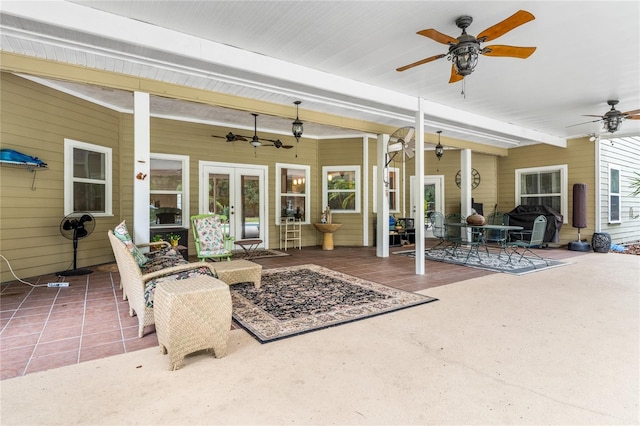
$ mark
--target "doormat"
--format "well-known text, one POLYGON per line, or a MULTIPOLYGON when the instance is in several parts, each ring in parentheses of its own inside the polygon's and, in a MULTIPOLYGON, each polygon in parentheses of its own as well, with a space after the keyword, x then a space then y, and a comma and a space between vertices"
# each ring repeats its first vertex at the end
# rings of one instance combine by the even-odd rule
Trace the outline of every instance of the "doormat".
MULTIPOLYGON (((546 259, 542 260, 538 258, 525 256, 520 261, 520 255, 513 255, 510 262, 507 255, 504 252, 500 254, 492 252, 487 253, 481 250, 477 255, 474 253, 467 259, 468 249, 464 247, 456 249, 454 253, 451 248, 425 250, 425 259, 435 261, 470 267, 497 272, 519 275, 540 271, 569 264, 569 263, 556 260, 546 259)), ((415 257, 415 250, 393 252, 393 254, 415 257)))
POLYGON ((233 284, 230 288, 233 305, 233 319, 259 341, 265 343, 359 320, 434 301, 438 299, 396 289, 325 268, 314 264, 308 264, 289 267, 267 269, 262 272, 261 288, 256 289, 252 283, 233 284))
MULTIPOLYGON (((286 256, 290 256, 291 254, 284 252, 276 250, 268 249, 257 249, 251 253, 251 259, 265 258, 274 257, 286 256)), ((238 260, 247 259, 248 257, 246 253, 242 250, 233 250, 232 253, 232 260, 238 260)))

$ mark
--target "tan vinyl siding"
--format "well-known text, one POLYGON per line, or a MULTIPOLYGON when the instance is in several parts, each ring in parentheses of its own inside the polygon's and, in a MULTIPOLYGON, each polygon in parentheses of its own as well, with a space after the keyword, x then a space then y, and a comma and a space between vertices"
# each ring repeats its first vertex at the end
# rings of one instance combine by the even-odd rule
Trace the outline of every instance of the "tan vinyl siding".
POLYGON ((540 144, 524 147, 509 150, 509 156, 499 158, 498 163, 498 203, 500 211, 508 212, 516 207, 515 196, 515 169, 567 164, 568 168, 567 197, 568 210, 560 234, 560 244, 566 244, 571 241, 577 241, 578 228, 572 228, 573 196, 572 188, 575 183, 585 183, 587 187, 587 227, 580 230, 582 238, 590 238, 595 229, 595 181, 594 177, 595 163, 594 145, 586 139, 568 140, 567 148, 563 148, 540 144))
POLYGON ((601 209, 600 232, 605 232, 610 234, 612 242, 622 244, 640 240, 640 195, 634 197, 630 195, 633 191, 630 185, 632 178, 637 177, 636 172, 640 173, 640 138, 616 138, 614 144, 607 140, 601 140, 600 157, 600 205, 601 209), (621 223, 608 223, 609 198, 609 168, 610 164, 620 169, 621 223))
MULTIPOLYGON (((61 235, 59 227, 64 215, 64 166, 63 159, 65 138, 113 148, 114 152, 114 185, 119 185, 118 154, 119 125, 117 113, 7 73, 0 73, 2 96, 0 100, 1 120, 0 141, 2 148, 9 148, 40 158, 48 164, 48 170, 37 171, 35 177, 35 190, 31 190, 33 174, 24 170, 0 166, 0 188, 2 195, 2 203, 0 207, 0 251, 9 261, 17 277, 24 278, 73 268, 73 243, 61 235)), ((96 221, 96 228, 92 234, 79 242, 77 264, 79 268, 113 261, 113 255, 105 232, 115 225, 116 218, 99 217, 96 221)), ((15 279, 3 262, 1 280, 7 281, 15 279)), ((118 207, 118 196, 114 194, 114 214, 118 207)))
MULTIPOLYGON (((279 138, 285 145, 294 145, 291 149, 277 149, 271 146, 252 147, 248 141, 238 141, 230 143, 223 139, 211 137, 214 135, 224 135, 230 131, 247 136, 253 135, 252 131, 240 130, 227 127, 220 127, 203 124, 156 118, 151 119, 151 152, 155 153, 185 155, 189 156, 190 169, 189 174, 189 206, 191 215, 200 213, 199 198, 199 161, 222 162, 233 164, 264 165, 268 167, 266 178, 267 191, 269 244, 270 248, 279 248, 279 227, 274 223, 276 204, 275 183, 276 163, 310 165, 312 181, 309 191, 311 197, 310 216, 311 222, 319 220, 320 214, 315 195, 320 188, 315 175, 315 162, 317 147, 317 141, 302 137, 297 147, 293 136, 276 135, 260 131, 260 117, 258 117, 258 134, 262 138, 275 139, 279 138)), ((317 245, 315 230, 312 225, 302 225, 302 246, 317 245)), ((189 252, 193 254, 195 249, 190 233, 189 238, 189 252)), ((185 218, 184 226, 188 227, 188 218, 185 218)))
MULTIPOLYGON (((349 166, 356 165, 361 167, 361 173, 360 178, 361 190, 364 190, 363 181, 363 174, 369 172, 364 170, 363 165, 363 145, 362 138, 345 138, 347 139, 324 140, 320 141, 321 148, 318 153, 318 171, 316 179, 318 183, 318 190, 317 197, 320 203, 322 199, 322 166, 338 166, 342 165, 349 166)), ((342 227, 334 235, 334 244, 337 246, 362 246, 363 236, 362 226, 363 214, 363 208, 361 204, 360 209, 360 213, 336 213, 332 214, 332 219, 333 223, 341 223, 342 227)), ((322 234, 314 229, 317 244, 322 244, 322 234)), ((316 220, 320 218, 321 212, 326 206, 317 207, 316 220)))

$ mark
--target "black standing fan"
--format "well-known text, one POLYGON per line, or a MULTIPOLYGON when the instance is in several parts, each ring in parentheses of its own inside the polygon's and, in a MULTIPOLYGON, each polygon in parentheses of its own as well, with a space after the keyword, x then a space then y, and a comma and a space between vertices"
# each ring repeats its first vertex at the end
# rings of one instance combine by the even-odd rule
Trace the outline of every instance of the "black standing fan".
POLYGON ((73 241, 74 258, 73 259, 73 269, 60 272, 56 275, 61 276, 73 276, 84 275, 92 273, 94 271, 87 269, 77 269, 77 256, 78 240, 86 237, 92 233, 95 227, 95 220, 91 214, 84 212, 75 212, 68 215, 61 221, 60 230, 62 236, 73 241))

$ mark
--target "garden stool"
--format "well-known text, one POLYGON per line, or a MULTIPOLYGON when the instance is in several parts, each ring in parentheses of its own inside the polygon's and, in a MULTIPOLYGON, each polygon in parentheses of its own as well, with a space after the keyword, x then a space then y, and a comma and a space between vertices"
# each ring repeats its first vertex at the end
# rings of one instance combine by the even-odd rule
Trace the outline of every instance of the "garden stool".
POLYGON ((200 276, 191 278, 158 283, 155 291, 154 302, 154 311, 156 330, 159 344, 163 354, 169 353, 169 370, 175 370, 180 367, 185 356, 197 351, 213 349, 216 358, 220 358, 226 355, 228 337, 231 327, 232 305, 229 287, 226 283, 210 276, 200 276))
POLYGON ((605 253, 609 253, 611 246, 611 236, 607 233, 597 232, 592 235, 592 247, 594 252, 605 253))

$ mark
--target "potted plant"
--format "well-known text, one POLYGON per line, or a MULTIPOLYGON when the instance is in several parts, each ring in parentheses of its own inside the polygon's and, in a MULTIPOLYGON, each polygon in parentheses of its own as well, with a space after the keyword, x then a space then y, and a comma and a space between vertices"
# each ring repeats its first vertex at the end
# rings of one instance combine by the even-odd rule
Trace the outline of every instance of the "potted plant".
POLYGON ((155 243, 160 243, 164 241, 163 238, 164 237, 160 234, 157 234, 153 236, 151 243, 152 250, 158 250, 161 246, 161 244, 152 244, 155 243))
POLYGON ((181 237, 180 235, 170 233, 166 235, 166 236, 169 241, 171 245, 171 246, 176 247, 178 244, 181 237))

